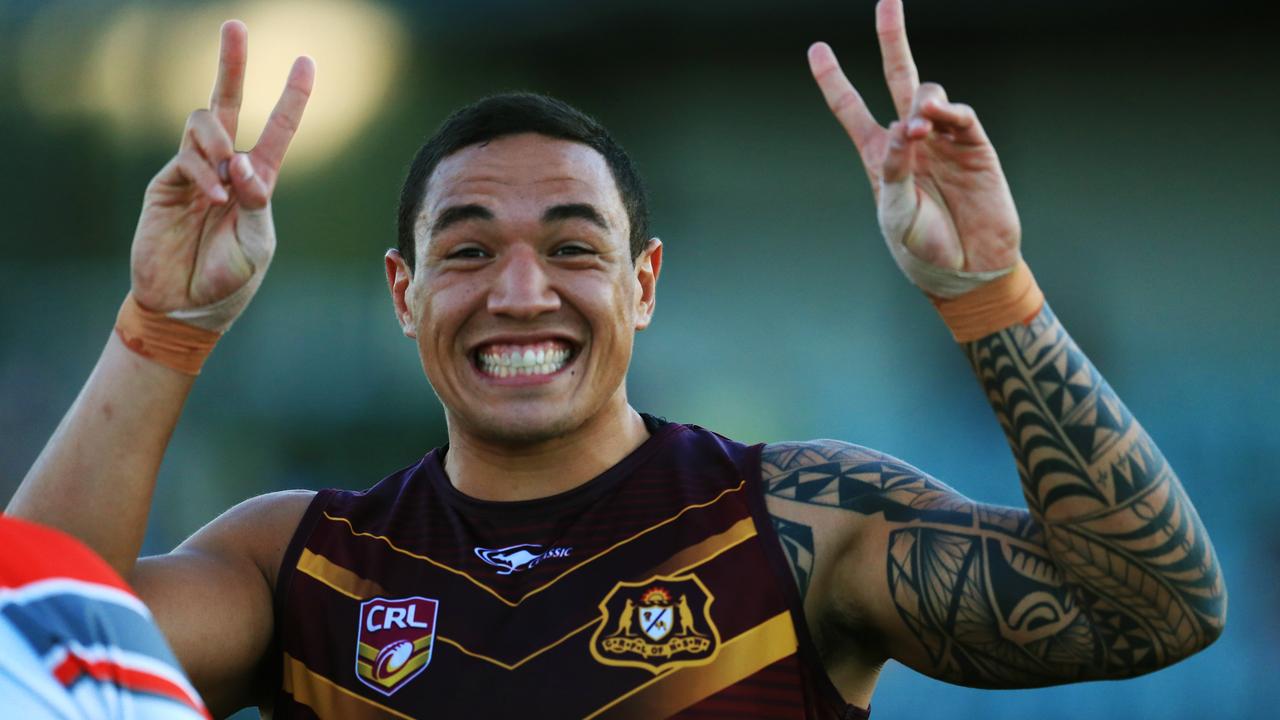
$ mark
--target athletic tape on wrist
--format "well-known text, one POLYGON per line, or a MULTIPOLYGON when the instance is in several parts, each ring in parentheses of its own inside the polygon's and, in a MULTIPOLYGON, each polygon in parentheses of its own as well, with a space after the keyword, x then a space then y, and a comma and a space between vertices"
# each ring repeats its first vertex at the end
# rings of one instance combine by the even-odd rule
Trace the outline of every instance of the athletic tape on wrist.
POLYGON ((910 176, 900 181, 888 182, 881 179, 877 215, 884 239, 897 265, 913 284, 925 291, 958 342, 973 341, 1019 323, 1025 324, 1038 315, 1045 299, 1024 261, 1004 269, 974 272, 943 268, 926 262, 911 253, 906 244, 916 217, 919 203, 919 190, 910 176))
POLYGON ((998 270, 973 272, 943 268, 924 261, 909 251, 906 244, 915 219, 919 201, 919 191, 911 177, 899 181, 887 182, 881 179, 877 216, 885 241, 895 262, 912 283, 930 295, 942 298, 954 298, 969 292, 1011 272, 1013 267, 998 270))
POLYGON ((1018 263, 1003 276, 956 298, 929 297, 957 342, 971 342, 1012 326, 1031 322, 1040 312, 1044 303, 1044 297, 1025 261, 1019 259, 1018 263))
POLYGON ((252 299, 262 281, 263 273, 254 273, 251 279, 230 295, 216 302, 193 308, 170 311, 166 316, 182 323, 218 333, 225 333, 252 299))
POLYGON ((130 292, 123 302, 116 321, 115 331, 125 346, 135 353, 186 375, 196 376, 222 333, 194 326, 163 313, 149 310, 139 305, 130 292))

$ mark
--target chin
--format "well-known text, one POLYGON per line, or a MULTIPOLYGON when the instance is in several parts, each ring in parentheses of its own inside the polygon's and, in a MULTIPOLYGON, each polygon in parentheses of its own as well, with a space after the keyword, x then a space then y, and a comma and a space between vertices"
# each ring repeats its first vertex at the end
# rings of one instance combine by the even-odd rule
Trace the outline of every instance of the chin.
POLYGON ((463 413, 449 413, 456 418, 464 418, 459 427, 477 439, 490 444, 531 446, 554 440, 569 434, 583 424, 582 420, 564 412, 518 412, 506 413, 490 411, 477 414, 463 413))

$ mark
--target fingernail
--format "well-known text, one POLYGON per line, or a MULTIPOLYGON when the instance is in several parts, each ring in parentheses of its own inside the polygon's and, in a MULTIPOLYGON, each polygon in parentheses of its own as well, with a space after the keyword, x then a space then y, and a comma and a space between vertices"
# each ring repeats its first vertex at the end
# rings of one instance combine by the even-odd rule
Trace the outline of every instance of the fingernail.
POLYGON ((928 126, 927 122, 925 120, 918 118, 914 118, 908 121, 908 131, 911 132, 927 130, 928 126))
POLYGON ((217 173, 222 182, 230 182, 229 163, 227 160, 222 160, 217 167, 217 173))
POLYGON ((220 186, 216 186, 211 194, 214 200, 220 203, 224 203, 228 201, 229 197, 225 189, 220 186))
POLYGON ((247 155, 238 155, 235 161, 237 166, 236 170, 241 180, 246 180, 254 177, 254 171, 251 163, 247 155))

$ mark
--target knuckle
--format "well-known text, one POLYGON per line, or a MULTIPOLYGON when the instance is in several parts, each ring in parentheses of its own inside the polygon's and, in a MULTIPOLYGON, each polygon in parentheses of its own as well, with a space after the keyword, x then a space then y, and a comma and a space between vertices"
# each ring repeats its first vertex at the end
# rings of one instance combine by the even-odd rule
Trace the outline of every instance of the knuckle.
POLYGON ((947 97, 946 92, 940 84, 933 82, 926 82, 920 84, 917 95, 922 100, 930 100, 945 101, 947 97))

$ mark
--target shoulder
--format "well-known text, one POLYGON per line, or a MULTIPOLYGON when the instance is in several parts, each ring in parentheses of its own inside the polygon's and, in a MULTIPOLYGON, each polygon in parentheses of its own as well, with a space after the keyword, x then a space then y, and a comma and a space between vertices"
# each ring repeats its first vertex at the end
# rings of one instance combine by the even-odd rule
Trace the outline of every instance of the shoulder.
POLYGON ((225 557, 240 557, 252 561, 274 587, 274 578, 287 547, 310 505, 318 494, 312 490, 286 490, 261 495, 245 500, 229 509, 199 530, 177 548, 174 553, 209 553, 225 557))
POLYGON ((793 495, 802 488, 816 492, 815 482, 825 491, 839 493, 839 479, 848 484, 867 485, 883 489, 887 483, 913 477, 926 478, 926 474, 913 466, 892 456, 860 445, 832 439, 769 443, 762 448, 761 461, 762 477, 767 494, 793 495))

